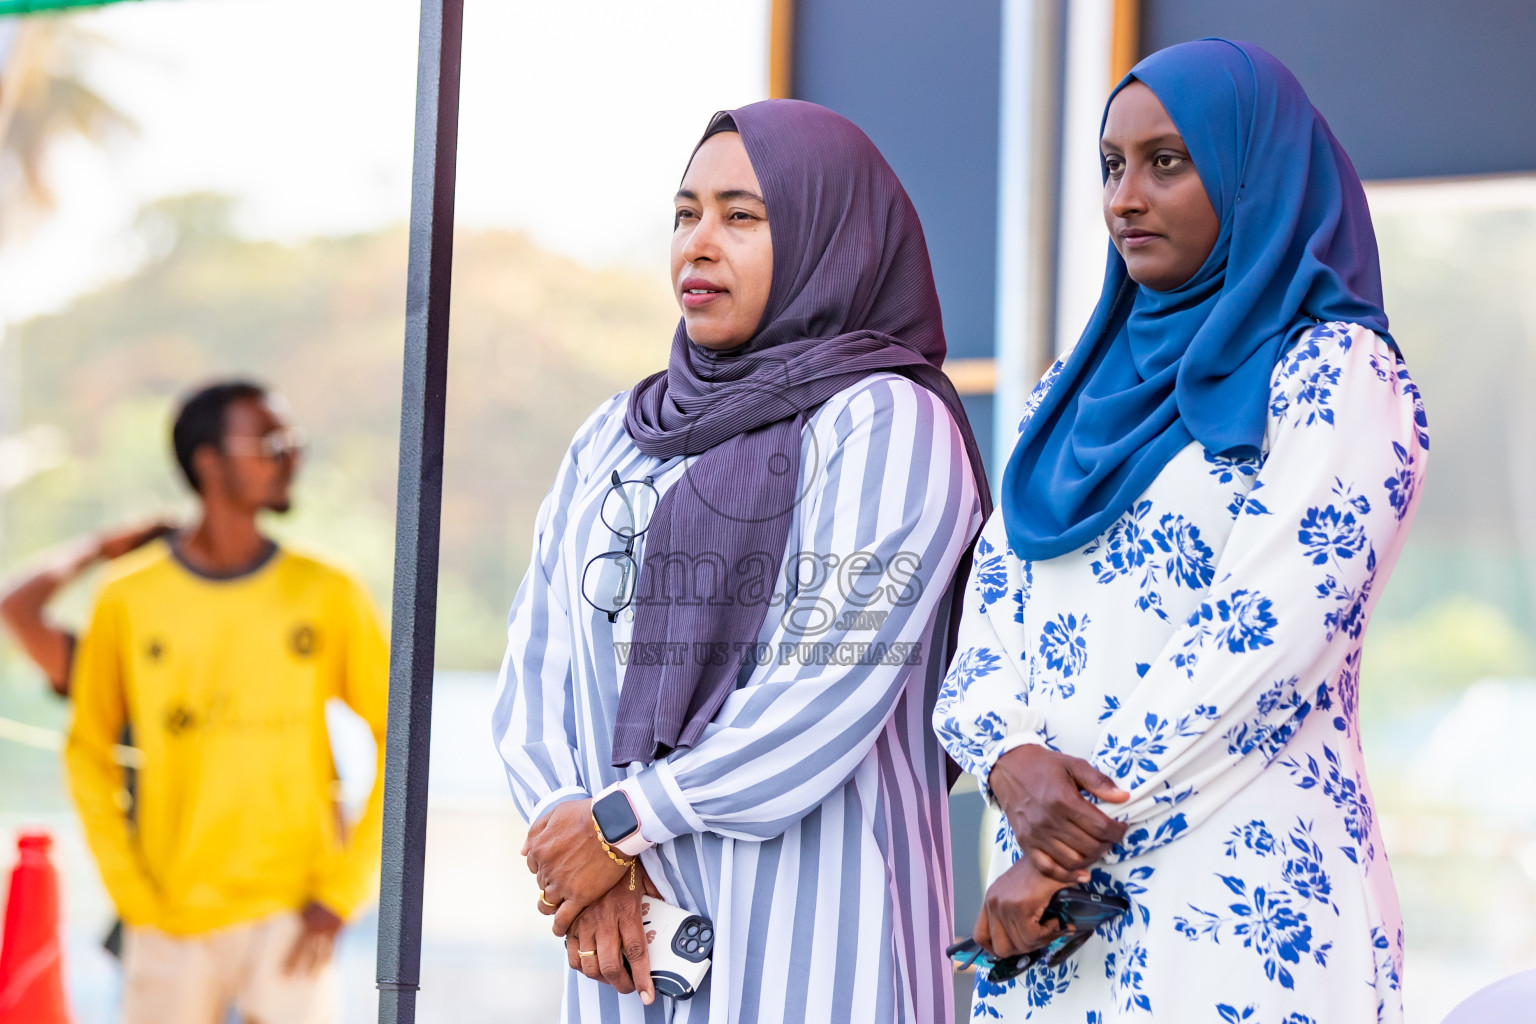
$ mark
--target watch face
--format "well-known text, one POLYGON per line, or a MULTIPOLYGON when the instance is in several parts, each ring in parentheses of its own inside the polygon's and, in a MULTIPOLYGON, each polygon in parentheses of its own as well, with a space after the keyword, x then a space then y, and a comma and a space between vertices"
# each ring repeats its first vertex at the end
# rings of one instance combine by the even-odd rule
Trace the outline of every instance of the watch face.
POLYGON ((638 822, 627 798, 622 792, 615 791, 595 802, 592 807, 593 816, 608 843, 613 844, 620 842, 638 830, 638 822))

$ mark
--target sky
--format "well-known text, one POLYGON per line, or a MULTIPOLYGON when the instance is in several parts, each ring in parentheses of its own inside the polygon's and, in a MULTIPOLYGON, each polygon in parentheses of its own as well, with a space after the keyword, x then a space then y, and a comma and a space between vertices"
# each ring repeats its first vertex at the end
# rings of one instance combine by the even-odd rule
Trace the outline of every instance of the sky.
MULTIPOLYGON (((138 124, 138 135, 102 151, 76 141, 59 147, 49 171, 60 205, 42 228, 0 250, 0 325, 57 308, 105 280, 129 273, 145 255, 131 224, 142 204, 197 189, 227 192, 239 201, 238 227, 248 236, 288 240, 369 230, 408 219, 419 0, 141 0, 71 16, 101 41, 88 74, 94 85, 138 124)), ((768 0, 561 0, 466 0, 457 218, 460 226, 522 228, 546 247, 592 264, 664 265, 673 191, 688 154, 712 111, 761 99, 766 93, 768 0)), ((1373 187, 1371 201, 1384 209, 1427 201, 1457 205, 1530 200, 1528 180, 1464 188, 1373 187)), ((1103 250, 1094 212, 1083 221, 1090 236, 1085 303, 1095 300, 1103 250)))
MULTIPOLYGON (((143 0, 74 16, 101 40, 88 72, 94 86, 136 122, 139 133, 102 151, 74 141, 60 147, 48 170, 60 204, 43 228, 0 251, 0 321, 13 322, 55 308, 106 279, 129 272, 144 255, 131 229, 137 210, 152 199, 198 190, 227 192, 239 201, 238 228, 247 236, 288 240, 369 230, 408 219, 419 6, 414 0, 143 0)), ((712 112, 766 96, 768 1, 590 0, 466 0, 456 220, 461 226, 519 228, 547 247, 589 263, 659 265, 665 258, 673 192, 688 155, 712 112)))

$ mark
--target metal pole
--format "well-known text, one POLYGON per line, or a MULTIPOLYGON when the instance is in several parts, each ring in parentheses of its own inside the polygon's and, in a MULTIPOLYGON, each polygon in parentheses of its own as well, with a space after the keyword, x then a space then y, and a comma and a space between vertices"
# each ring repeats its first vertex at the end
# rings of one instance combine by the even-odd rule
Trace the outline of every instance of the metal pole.
POLYGON ((1104 278, 1106 251, 1110 243, 1104 225, 1102 207, 1103 190, 1098 142, 1100 120, 1110 87, 1113 10, 1119 10, 1127 0, 1094 0, 1069 3, 1063 79, 1057 297, 1054 354, 1061 355, 1075 345, 1097 302, 1104 278))
POLYGON ((1018 425, 1030 389, 1053 359, 1055 311, 1057 219, 1061 110, 1062 30, 1065 24, 1065 0, 1002 0, 999 124, 999 221, 996 302, 996 374, 994 416, 994 488, 1001 485, 1002 469, 1013 449, 1018 425))
POLYGON ((413 1024, 419 980, 426 818, 439 547, 463 0, 422 0, 410 231, 388 715, 377 970, 380 1024, 413 1024))

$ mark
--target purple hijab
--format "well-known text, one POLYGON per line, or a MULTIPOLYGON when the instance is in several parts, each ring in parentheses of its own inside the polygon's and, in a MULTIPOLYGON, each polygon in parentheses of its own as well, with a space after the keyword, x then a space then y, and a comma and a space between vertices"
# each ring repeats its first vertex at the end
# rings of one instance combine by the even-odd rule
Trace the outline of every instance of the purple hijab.
POLYGON ((686 475, 659 502, 646 535, 633 639, 636 646, 683 642, 690 654, 678 664, 628 664, 616 716, 612 763, 616 766, 658 758, 696 743, 742 672, 742 652, 757 641, 768 611, 767 593, 741 601, 753 582, 778 575, 798 500, 802 430, 814 408, 873 373, 899 372, 942 399, 962 432, 982 502, 990 502, 980 452, 955 389, 940 368, 947 349, 925 241, 915 210, 891 168, 862 130, 840 115, 807 101, 771 100, 716 114, 700 142, 721 131, 739 132, 764 193, 773 245, 773 279, 758 334, 737 349, 718 353, 693 344, 680 320, 667 369, 641 381, 631 393, 625 429, 640 450, 656 458, 690 457, 686 475), (667 567, 681 565, 690 575, 703 559, 719 570, 712 600, 689 603, 668 599, 667 567), (693 657, 695 642, 731 652, 724 658, 693 657))

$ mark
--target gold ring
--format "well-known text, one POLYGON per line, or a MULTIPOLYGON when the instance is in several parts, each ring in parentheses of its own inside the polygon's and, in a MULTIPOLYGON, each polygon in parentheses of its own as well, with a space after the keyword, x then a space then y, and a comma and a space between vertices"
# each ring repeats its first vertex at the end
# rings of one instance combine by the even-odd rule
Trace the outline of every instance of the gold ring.
POLYGON ((597 955, 595 951, 585 951, 577 950, 579 958, 584 958, 590 956, 595 956, 597 955))
POLYGON ((539 901, 546 906, 553 907, 558 907, 559 904, 549 902, 545 898, 545 890, 541 889, 539 892, 539 901))

